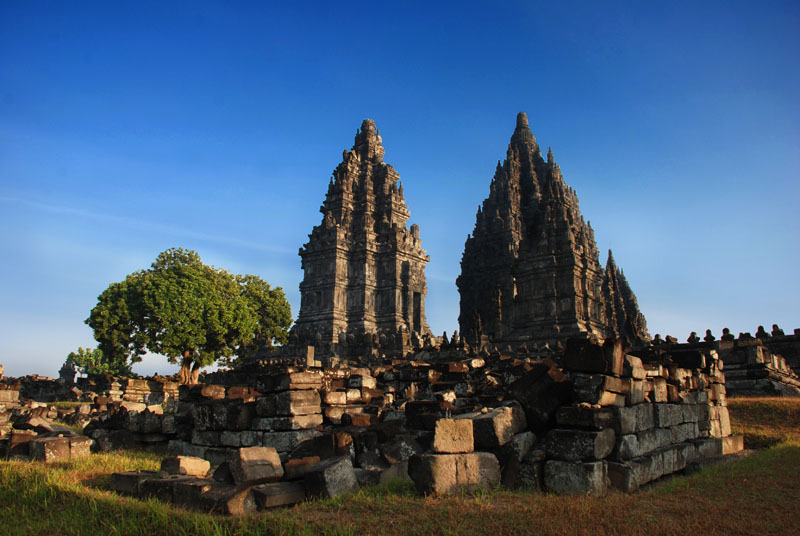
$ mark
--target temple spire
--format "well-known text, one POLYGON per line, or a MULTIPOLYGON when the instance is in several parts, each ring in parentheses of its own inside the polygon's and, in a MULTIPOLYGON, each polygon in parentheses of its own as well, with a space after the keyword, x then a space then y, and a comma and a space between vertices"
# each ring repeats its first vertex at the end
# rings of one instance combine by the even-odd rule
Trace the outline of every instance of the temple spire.
POLYGON ((530 129, 527 116, 525 112, 519 112, 516 121, 516 127, 511 139, 511 143, 514 144, 522 143, 531 145, 538 150, 538 146, 535 138, 530 129))

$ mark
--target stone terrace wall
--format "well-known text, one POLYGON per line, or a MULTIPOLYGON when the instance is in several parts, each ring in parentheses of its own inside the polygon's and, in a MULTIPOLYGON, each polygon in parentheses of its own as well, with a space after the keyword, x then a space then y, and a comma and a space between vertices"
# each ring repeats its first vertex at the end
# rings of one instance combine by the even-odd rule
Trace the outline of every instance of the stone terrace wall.
MULTIPOLYGON (((166 449, 176 454, 201 457, 218 464, 233 460, 240 448, 255 446, 274 447, 290 475, 331 456, 349 455, 361 481, 378 481, 391 475, 408 475, 409 460, 430 450, 436 442, 437 422, 451 418, 472 421, 475 454, 462 461, 478 468, 499 466, 502 485, 566 493, 604 494, 610 486, 629 492, 666 474, 680 471, 698 460, 734 452, 742 448, 741 438, 732 438, 726 402, 725 377, 715 350, 705 348, 671 352, 668 359, 654 351, 643 359, 623 353, 621 343, 611 340, 603 344, 587 339, 569 339, 565 352, 550 357, 492 354, 476 355, 460 349, 416 354, 411 361, 398 361, 372 367, 330 368, 302 368, 285 366, 210 376, 209 380, 247 385, 207 384, 181 388, 181 400, 172 413, 120 403, 116 413, 96 423, 92 435, 102 449, 105 438, 122 437, 166 449)), ((425 480, 425 467, 434 467, 435 457, 415 465, 415 478, 425 480)), ((421 490, 452 489, 425 484, 421 490)), ((112 439, 105 446, 117 446, 112 439)))

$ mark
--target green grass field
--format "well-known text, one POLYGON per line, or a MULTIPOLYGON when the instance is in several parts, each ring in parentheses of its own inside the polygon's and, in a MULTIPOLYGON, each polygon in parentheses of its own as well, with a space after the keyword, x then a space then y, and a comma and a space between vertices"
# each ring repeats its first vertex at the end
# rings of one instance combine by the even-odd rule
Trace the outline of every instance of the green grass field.
POLYGON ((418 497, 410 485, 400 482, 361 490, 355 494, 325 501, 310 502, 244 519, 235 519, 183 511, 153 500, 143 501, 119 496, 108 490, 109 474, 116 471, 158 468, 160 458, 150 454, 127 452, 94 455, 81 460, 52 464, 11 461, 0 461, 0 535, 110 535, 295 534, 588 534, 704 534, 797 534, 800 486, 800 400, 772 399, 729 400, 735 433, 744 435, 747 447, 758 450, 734 462, 716 466, 691 476, 673 478, 648 490, 630 495, 615 492, 602 499, 538 495, 497 490, 453 498, 418 497))

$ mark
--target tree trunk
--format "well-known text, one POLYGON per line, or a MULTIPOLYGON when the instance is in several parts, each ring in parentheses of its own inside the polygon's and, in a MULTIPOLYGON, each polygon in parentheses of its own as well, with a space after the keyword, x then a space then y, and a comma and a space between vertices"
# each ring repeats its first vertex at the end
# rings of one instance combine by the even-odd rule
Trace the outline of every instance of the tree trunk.
POLYGON ((184 385, 191 383, 192 375, 190 368, 192 364, 193 360, 190 350, 185 350, 183 355, 181 368, 178 374, 179 378, 179 382, 184 385))
POLYGON ((199 377, 200 367, 199 363, 195 361, 192 367, 190 378, 192 384, 197 384, 199 381, 199 377))

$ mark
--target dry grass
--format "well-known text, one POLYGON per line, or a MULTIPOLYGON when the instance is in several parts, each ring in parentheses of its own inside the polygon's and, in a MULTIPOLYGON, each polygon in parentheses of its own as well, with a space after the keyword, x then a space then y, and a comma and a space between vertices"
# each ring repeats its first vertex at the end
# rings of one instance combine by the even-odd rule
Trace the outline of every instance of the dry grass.
POLYGON ((407 484, 399 483, 364 489, 355 494, 274 511, 246 519, 230 519, 182 511, 160 503, 120 497, 106 490, 108 472, 124 470, 156 468, 159 459, 149 454, 125 453, 94 455, 89 459, 53 465, 0 461, 0 534, 185 534, 195 536, 203 534, 513 534, 777 534, 796 534, 800 497, 800 401, 760 399, 730 401, 734 428, 757 446, 772 441, 773 445, 734 463, 717 466, 690 477, 678 477, 651 490, 631 495, 614 493, 602 499, 551 496, 502 491, 483 492, 476 495, 449 498, 417 497, 407 484))

